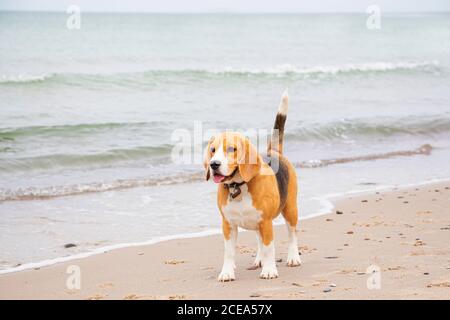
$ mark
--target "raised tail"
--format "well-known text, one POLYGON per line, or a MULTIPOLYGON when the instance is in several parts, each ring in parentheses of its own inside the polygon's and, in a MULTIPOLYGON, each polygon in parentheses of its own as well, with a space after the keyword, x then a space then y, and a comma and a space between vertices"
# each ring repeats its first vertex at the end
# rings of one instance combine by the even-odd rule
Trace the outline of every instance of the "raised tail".
POLYGON ((287 90, 283 93, 278 109, 278 111, 276 116, 270 143, 268 147, 268 152, 270 155, 272 150, 282 154, 283 150, 284 130, 287 115, 289 99, 287 90))

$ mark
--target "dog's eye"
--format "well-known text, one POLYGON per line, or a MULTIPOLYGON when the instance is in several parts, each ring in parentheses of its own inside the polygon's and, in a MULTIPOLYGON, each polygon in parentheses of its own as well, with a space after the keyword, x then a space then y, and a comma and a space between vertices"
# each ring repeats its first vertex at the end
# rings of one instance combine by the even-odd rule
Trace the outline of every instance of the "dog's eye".
POLYGON ((211 147, 210 149, 211 153, 214 153, 215 151, 215 147, 211 147))
POLYGON ((230 153, 237 151, 236 150, 236 148, 232 146, 228 146, 230 147, 227 147, 227 152, 230 153))

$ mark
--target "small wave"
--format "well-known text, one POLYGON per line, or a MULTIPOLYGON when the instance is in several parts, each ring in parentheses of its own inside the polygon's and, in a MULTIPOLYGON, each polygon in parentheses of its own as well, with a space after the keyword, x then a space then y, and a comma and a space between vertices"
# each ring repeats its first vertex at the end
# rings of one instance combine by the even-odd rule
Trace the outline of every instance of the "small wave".
MULTIPOLYGON (((179 174, 171 176, 129 179, 122 179, 110 182, 104 182, 81 184, 62 186, 54 186, 42 188, 30 187, 13 190, 9 189, 0 189, 0 202, 9 201, 38 200, 42 200, 59 197, 79 195, 90 193, 102 192, 127 189, 139 187, 143 187, 163 185, 170 185, 186 183, 190 183, 204 180, 204 172, 194 172, 187 174, 179 174)), ((300 168, 308 168, 312 169, 331 165, 363 161, 371 161, 396 157, 403 156, 430 155, 433 148, 428 143, 414 150, 399 151, 361 156, 322 160, 314 160, 303 162, 294 163, 294 166, 300 168)))
POLYGON ((2 170, 6 172, 45 169, 67 167, 82 167, 99 165, 103 166, 109 163, 116 163, 122 161, 138 160, 147 158, 158 159, 169 156, 172 146, 167 144, 158 146, 138 147, 126 149, 115 149, 100 153, 90 154, 57 154, 24 158, 0 159, 0 171, 2 170))
POLYGON ((7 201, 30 200, 41 200, 58 197, 71 196, 92 193, 126 189, 140 187, 144 187, 162 185, 169 185, 193 182, 194 181, 200 181, 204 176, 203 172, 188 174, 179 174, 175 176, 132 179, 122 179, 110 182, 104 182, 81 184, 62 186, 54 186, 42 188, 28 187, 30 188, 21 188, 16 190, 4 189, 0 189, 0 202, 7 201))
POLYGON ((164 128, 173 123, 172 122, 166 121, 150 121, 148 122, 126 122, 122 123, 118 122, 104 123, 87 123, 68 125, 42 126, 30 126, 11 128, 0 128, 0 141, 5 140, 9 140, 11 141, 18 137, 24 137, 42 135, 51 136, 71 135, 90 134, 100 132, 107 132, 113 130, 130 129, 134 130, 139 128, 144 130, 164 128))
POLYGON ((348 157, 332 159, 320 160, 312 160, 304 162, 300 162, 293 164, 297 167, 302 168, 314 168, 323 167, 336 164, 341 164, 353 162, 367 161, 371 161, 383 159, 386 159, 403 156, 404 157, 408 156, 425 155, 430 155, 433 148, 430 144, 425 144, 414 150, 396 151, 384 153, 352 157, 348 157))
MULTIPOLYGON (((63 136, 77 137, 85 135, 106 134, 110 136, 117 134, 124 134, 127 129, 135 135, 155 129, 159 132, 168 128, 169 122, 159 122, 122 123, 105 123, 53 126, 36 126, 0 129, 0 143, 4 141, 7 145, 0 147, 0 154, 12 153, 14 157, 0 158, 0 171, 11 172, 42 170, 57 168, 63 168, 96 167, 132 161, 139 161, 144 159, 152 163, 169 158, 174 145, 170 143, 165 144, 133 147, 118 149, 108 149, 95 153, 72 153, 46 154, 29 157, 20 157, 16 150, 16 143, 23 142, 18 140, 33 139, 34 144, 37 139, 44 144, 53 137, 59 138, 63 136)), ((363 141, 404 135, 427 137, 450 132, 450 119, 445 113, 440 115, 418 116, 412 116, 399 118, 353 119, 327 123, 293 123, 290 130, 286 134, 287 141, 342 141, 363 139, 363 141)))
POLYGON ((254 75, 264 74, 271 75, 288 75, 292 74, 301 75, 329 75, 346 74, 369 73, 377 73, 397 71, 422 70, 424 71, 431 70, 436 70, 439 66, 438 62, 435 61, 431 62, 399 62, 395 63, 385 62, 379 62, 356 64, 348 64, 340 66, 324 66, 304 67, 300 67, 288 64, 284 65, 280 65, 273 68, 261 69, 237 69, 229 68, 213 70, 211 73, 221 74, 254 75))
POLYGON ((31 83, 42 82, 46 80, 50 79, 56 75, 54 74, 44 74, 38 75, 18 74, 20 75, 16 75, 6 76, 7 75, 0 76, 0 84, 12 84, 31 83))
POLYGON ((303 79, 311 79, 327 77, 334 77, 340 75, 372 74, 385 73, 414 71, 429 72, 437 72, 441 67, 437 61, 412 62, 405 61, 403 62, 374 62, 355 64, 346 64, 338 66, 317 66, 307 67, 288 64, 265 68, 241 68, 229 67, 207 68, 165 69, 153 69, 134 72, 79 73, 52 73, 37 75, 29 75, 23 74, 12 76, 0 76, 0 84, 31 84, 54 80, 62 83, 67 82, 79 81, 94 82, 111 82, 124 85, 128 83, 135 83, 130 80, 137 80, 144 83, 158 78, 177 77, 190 77, 199 78, 219 76, 222 77, 253 77, 257 76, 278 77, 297 77, 303 79))
POLYGON ((390 137, 396 135, 402 135, 424 136, 443 133, 450 131, 450 118, 445 114, 439 114, 437 115, 412 116, 397 118, 392 118, 386 117, 370 119, 348 119, 327 123, 316 123, 304 124, 302 123, 292 124, 290 129, 285 135, 288 139, 308 141, 315 140, 354 139, 360 137, 390 137))
MULTIPOLYGON (((309 141, 310 140, 325 140, 353 138, 369 136, 380 136, 389 137, 397 134, 418 135, 427 135, 443 133, 450 131, 450 118, 448 113, 442 114, 400 117, 382 117, 370 119, 363 118, 347 119, 325 123, 310 123, 296 122, 289 124, 290 128, 285 135, 288 139, 309 141)), ((0 142, 13 142, 18 138, 31 137, 35 138, 41 136, 48 138, 53 137, 91 135, 101 133, 113 134, 111 131, 129 130, 135 132, 141 130, 147 133, 151 130, 160 132, 174 125, 176 122, 168 121, 149 121, 147 122, 135 122, 87 123, 67 125, 43 126, 30 126, 11 128, 0 128, 0 142)), ((223 124, 224 128, 229 124, 223 124)))

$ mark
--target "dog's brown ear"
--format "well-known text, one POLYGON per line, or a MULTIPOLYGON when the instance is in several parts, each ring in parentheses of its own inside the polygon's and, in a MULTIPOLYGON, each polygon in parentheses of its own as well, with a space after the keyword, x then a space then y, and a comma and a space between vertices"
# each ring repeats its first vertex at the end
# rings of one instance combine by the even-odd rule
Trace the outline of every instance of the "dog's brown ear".
POLYGON ((239 166, 239 172, 242 178, 246 182, 248 182, 258 174, 261 168, 261 163, 262 161, 257 151, 256 147, 251 144, 248 138, 246 138, 243 143, 243 151, 239 160, 238 168, 239 166))
POLYGON ((211 144, 214 140, 216 138, 214 137, 215 136, 211 137, 206 147, 204 155, 205 178, 207 182, 210 178, 210 174, 209 165, 211 158, 211 154, 210 150, 211 144))
POLYGON ((209 168, 206 168, 205 170, 206 174, 205 179, 207 182, 210 178, 210 172, 209 168))

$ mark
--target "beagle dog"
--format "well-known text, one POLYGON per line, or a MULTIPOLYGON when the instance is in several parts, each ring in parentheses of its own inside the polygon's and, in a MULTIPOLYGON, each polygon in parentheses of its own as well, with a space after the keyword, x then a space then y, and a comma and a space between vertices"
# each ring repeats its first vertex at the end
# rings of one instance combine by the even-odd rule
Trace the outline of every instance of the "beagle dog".
POLYGON ((253 265, 250 269, 262 268, 259 278, 268 279, 279 277, 275 259, 275 252, 272 222, 281 212, 287 225, 289 240, 287 259, 287 266, 297 266, 301 264, 297 243, 297 232, 296 228, 298 220, 297 195, 297 180, 295 167, 282 155, 284 128, 288 106, 288 96, 286 91, 282 97, 275 120, 274 129, 267 150, 270 161, 264 161, 254 145, 242 134, 234 132, 226 132, 211 138, 205 151, 204 165, 206 172, 206 181, 212 176, 214 182, 218 184, 217 199, 218 207, 222 217, 222 228, 225 246, 223 267, 218 277, 218 281, 231 281, 235 279, 235 251, 238 227, 256 231, 258 246, 256 257, 253 265))

